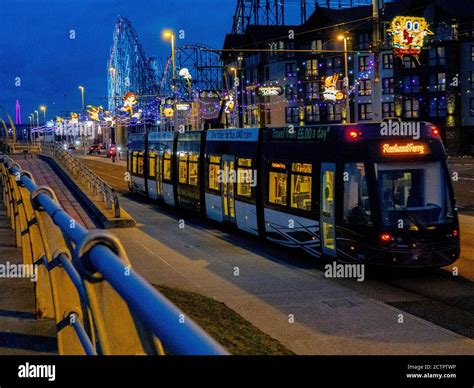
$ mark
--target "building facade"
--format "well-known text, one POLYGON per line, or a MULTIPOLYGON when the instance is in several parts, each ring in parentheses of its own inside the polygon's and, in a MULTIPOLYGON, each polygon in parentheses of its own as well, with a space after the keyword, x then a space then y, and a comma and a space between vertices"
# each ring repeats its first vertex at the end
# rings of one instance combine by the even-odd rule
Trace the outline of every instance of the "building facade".
POLYGON ((227 36, 223 48, 234 50, 223 54, 224 66, 236 69, 240 87, 237 91, 237 109, 242 117, 241 121, 235 113, 234 126, 268 126, 309 125, 348 122, 377 122, 389 118, 430 121, 439 127, 450 152, 454 154, 472 154, 474 145, 474 3, 470 0, 435 1, 415 0, 403 0, 385 4, 380 10, 380 23, 374 24, 371 5, 343 9, 317 8, 304 24, 296 26, 248 26, 244 34, 227 36), (392 20, 398 16, 423 17, 428 23, 427 32, 419 55, 394 56, 393 34, 390 29, 392 20), (258 86, 278 85, 283 88, 283 94, 266 97, 258 96, 258 86), (380 32, 380 45, 374 45, 374 29, 377 24, 380 32), (349 95, 349 110, 346 106, 345 95, 349 95), (344 55, 344 40, 347 45, 347 59, 344 55), (347 75, 349 84, 343 83, 347 75))

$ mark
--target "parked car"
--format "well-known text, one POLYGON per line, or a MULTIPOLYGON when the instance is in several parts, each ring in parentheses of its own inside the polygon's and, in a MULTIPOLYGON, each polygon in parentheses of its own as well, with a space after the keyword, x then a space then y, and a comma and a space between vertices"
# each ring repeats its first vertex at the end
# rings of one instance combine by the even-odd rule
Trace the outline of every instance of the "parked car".
POLYGON ((68 146, 68 150, 76 150, 76 145, 75 147, 74 143, 69 143, 68 146))
POLYGON ((94 144, 90 146, 89 147, 88 154, 91 155, 95 153, 99 155, 100 155, 102 147, 102 145, 100 144, 94 144))

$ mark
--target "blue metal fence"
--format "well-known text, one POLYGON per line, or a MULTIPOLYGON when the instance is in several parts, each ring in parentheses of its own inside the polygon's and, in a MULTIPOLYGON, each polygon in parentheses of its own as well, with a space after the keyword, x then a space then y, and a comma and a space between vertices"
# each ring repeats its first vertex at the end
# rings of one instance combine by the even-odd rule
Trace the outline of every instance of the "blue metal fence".
MULTIPOLYGON (((71 246, 72 262, 66 254, 59 254, 58 260, 76 288, 82 303, 88 304, 87 293, 84 284, 87 274, 98 276, 109 283, 112 287, 128 305, 130 309, 161 342, 166 352, 179 355, 223 355, 228 354, 226 350, 206 333, 188 317, 184 317, 181 311, 147 282, 143 277, 126 265, 120 256, 120 252, 115 252, 101 231, 90 231, 78 224, 59 206, 53 192, 47 187, 37 186, 28 173, 21 171, 20 166, 8 158, 3 158, 3 162, 10 174, 19 177, 18 182, 28 189, 33 207, 39 207, 46 212, 60 229, 65 239, 71 246), (127 268, 127 276, 123 275, 127 268), (72 223, 76 225, 71 228, 72 223)), ((92 341, 75 313, 70 313, 69 320, 86 354, 97 354, 92 341)))

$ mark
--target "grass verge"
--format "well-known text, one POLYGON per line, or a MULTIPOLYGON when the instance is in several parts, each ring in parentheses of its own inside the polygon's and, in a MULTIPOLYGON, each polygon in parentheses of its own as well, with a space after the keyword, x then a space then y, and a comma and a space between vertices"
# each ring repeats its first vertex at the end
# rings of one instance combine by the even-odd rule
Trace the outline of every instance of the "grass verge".
POLYGON ((286 348, 278 341, 260 330, 224 304, 211 298, 195 293, 179 289, 162 286, 154 285, 156 289, 183 311, 188 316, 198 324, 212 337, 227 349, 232 355, 290 355, 295 354, 286 348))

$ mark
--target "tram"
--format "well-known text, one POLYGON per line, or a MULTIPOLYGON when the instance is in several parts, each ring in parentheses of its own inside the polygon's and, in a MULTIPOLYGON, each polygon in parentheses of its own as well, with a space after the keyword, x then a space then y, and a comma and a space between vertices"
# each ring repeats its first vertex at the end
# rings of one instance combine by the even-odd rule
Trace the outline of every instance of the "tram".
POLYGON ((271 128, 220 129, 182 132, 151 132, 147 134, 132 134, 126 163, 131 177, 130 188, 158 201, 234 227, 286 247, 303 250, 315 257, 330 257, 343 261, 389 266, 412 267, 436 267, 448 265, 456 260, 460 253, 459 225, 452 185, 439 129, 427 122, 405 122, 395 119, 376 124, 351 124, 271 128))

